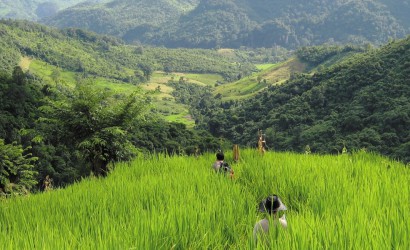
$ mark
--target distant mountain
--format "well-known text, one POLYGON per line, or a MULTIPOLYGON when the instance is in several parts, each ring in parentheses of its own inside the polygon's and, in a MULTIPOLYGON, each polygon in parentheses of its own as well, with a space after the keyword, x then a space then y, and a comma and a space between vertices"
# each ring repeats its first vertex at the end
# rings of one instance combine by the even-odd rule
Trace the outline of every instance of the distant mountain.
POLYGON ((60 12, 57 16, 44 20, 45 23, 51 25, 59 27, 78 27, 100 33, 114 35, 125 38, 127 40, 136 40, 135 34, 143 34, 151 32, 154 29, 170 23, 176 24, 179 17, 185 13, 191 11, 197 4, 198 0, 176 0, 172 1, 168 0, 118 0, 109 3, 101 4, 84 3, 60 12))
POLYGON ((55 15, 58 11, 75 5, 81 3, 86 2, 93 3, 102 2, 106 2, 109 0, 2 0, 0 3, 0 18, 22 19, 35 21, 44 18, 55 15))
POLYGON ((379 44, 386 42, 390 38, 398 38, 403 37, 410 32, 410 0, 293 0, 289 1, 273 0, 119 0, 103 4, 83 4, 61 11, 55 16, 42 20, 46 24, 61 27, 76 27, 83 28, 100 33, 115 35, 122 38, 128 42, 139 42, 170 47, 199 47, 204 48, 249 46, 250 47, 270 47, 277 45, 289 48, 327 43, 362 43, 369 42, 379 44))

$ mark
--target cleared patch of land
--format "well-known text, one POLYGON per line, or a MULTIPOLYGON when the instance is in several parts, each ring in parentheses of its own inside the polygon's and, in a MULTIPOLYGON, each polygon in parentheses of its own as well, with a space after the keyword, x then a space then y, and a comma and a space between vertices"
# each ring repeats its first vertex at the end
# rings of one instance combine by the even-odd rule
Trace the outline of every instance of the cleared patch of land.
POLYGON ((20 61, 19 66, 24 70, 22 71, 27 71, 29 69, 31 61, 33 61, 28 57, 22 57, 20 61))
POLYGON ((233 49, 223 48, 222 49, 218 49, 218 51, 217 52, 222 55, 224 56, 233 57, 235 56, 235 53, 233 49))
POLYGON ((256 72, 249 76, 243 78, 235 82, 220 85, 215 89, 214 94, 222 94, 222 99, 226 101, 231 100, 236 100, 248 98, 256 94, 268 86, 276 84, 280 84, 287 80, 292 73, 298 72, 304 72, 306 69, 306 65, 296 58, 292 58, 287 61, 282 63, 274 64, 264 64, 256 65, 260 71, 256 72))

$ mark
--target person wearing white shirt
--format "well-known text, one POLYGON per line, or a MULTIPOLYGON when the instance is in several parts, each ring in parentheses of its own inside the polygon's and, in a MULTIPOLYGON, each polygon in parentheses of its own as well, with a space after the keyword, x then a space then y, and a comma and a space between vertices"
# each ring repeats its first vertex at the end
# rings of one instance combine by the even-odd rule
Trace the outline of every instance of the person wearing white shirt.
POLYGON ((266 213, 270 216, 259 221, 255 224, 253 232, 253 236, 256 243, 261 237, 266 239, 269 231, 270 226, 276 226, 280 224, 283 228, 287 228, 287 222, 286 217, 284 213, 287 209, 280 199, 277 195, 269 195, 266 199, 262 200, 259 205, 259 211, 265 213, 266 213))

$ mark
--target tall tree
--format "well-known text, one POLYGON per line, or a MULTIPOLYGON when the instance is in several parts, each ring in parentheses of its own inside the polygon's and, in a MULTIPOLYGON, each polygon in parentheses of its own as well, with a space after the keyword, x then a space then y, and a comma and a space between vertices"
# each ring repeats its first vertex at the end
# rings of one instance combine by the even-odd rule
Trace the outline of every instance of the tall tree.
POLYGON ((79 83, 73 92, 66 96, 64 101, 50 101, 48 105, 41 109, 46 112, 47 121, 61 127, 65 142, 75 145, 85 160, 89 162, 92 172, 98 176, 104 176, 109 172, 108 163, 113 162, 127 160, 135 156, 137 149, 133 146, 129 140, 129 134, 136 119, 140 119, 144 114, 148 107, 145 96, 139 92, 135 92, 129 95, 120 95, 108 90, 97 90, 89 83, 79 83))
POLYGON ((33 162, 38 159, 25 152, 21 145, 11 144, 5 144, 3 139, 0 139, 0 194, 24 194, 28 193, 31 188, 36 184, 35 176, 37 173, 34 169, 33 162))

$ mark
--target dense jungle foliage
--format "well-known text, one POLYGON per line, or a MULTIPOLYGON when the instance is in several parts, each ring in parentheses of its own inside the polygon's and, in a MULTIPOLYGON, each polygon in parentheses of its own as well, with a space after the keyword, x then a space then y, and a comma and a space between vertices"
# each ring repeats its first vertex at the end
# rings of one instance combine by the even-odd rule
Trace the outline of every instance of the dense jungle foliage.
MULTIPOLYGON (((250 99, 242 102, 222 102, 216 97, 210 101, 207 97, 198 101, 192 108, 200 114, 195 116, 197 126, 208 129, 213 135, 228 138, 233 142, 255 147, 258 129, 262 129, 266 136, 267 146, 274 150, 304 152, 306 148, 310 148, 311 152, 324 153, 340 153, 345 146, 348 150, 356 150, 364 148, 405 161, 410 161, 410 84, 410 37, 399 41, 392 42, 378 49, 370 49, 365 53, 357 54, 328 68, 324 67, 313 74, 295 74, 285 84, 272 86, 250 99)), ((313 49, 301 49, 299 54, 304 60, 315 64, 328 53, 333 53, 331 49, 325 47, 313 49)))
POLYGON ((117 0, 103 4, 84 4, 61 11, 54 16, 42 21, 47 24, 59 27, 80 27, 100 33, 114 35, 122 38, 131 43, 137 42, 174 47, 211 48, 224 47, 237 48, 241 46, 256 47, 266 47, 279 46, 292 49, 302 46, 308 46, 321 44, 325 42, 336 43, 360 43, 369 42, 378 44, 385 43, 390 38, 401 38, 408 34, 410 29, 410 20, 408 16, 410 5, 407 0, 388 1, 384 0, 308 0, 283 1, 279 0, 184 0, 175 1, 165 0, 117 0))

